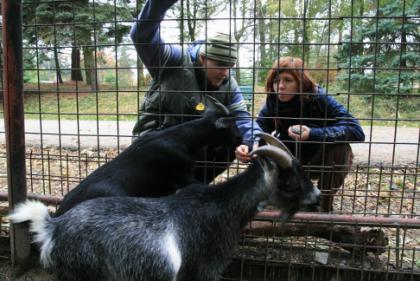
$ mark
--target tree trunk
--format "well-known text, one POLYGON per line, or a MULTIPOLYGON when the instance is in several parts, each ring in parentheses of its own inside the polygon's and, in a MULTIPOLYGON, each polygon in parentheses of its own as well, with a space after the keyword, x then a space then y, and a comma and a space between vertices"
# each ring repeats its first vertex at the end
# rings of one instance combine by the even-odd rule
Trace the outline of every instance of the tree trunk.
POLYGON ((197 39, 195 37, 195 33, 196 25, 197 21, 195 20, 197 15, 197 5, 194 5, 194 7, 191 7, 191 5, 190 0, 188 0, 186 1, 187 11, 188 15, 187 20, 188 34, 191 41, 193 42, 197 39))
MULTIPOLYGON (((400 49, 401 55, 400 57, 401 59, 399 68, 403 69, 407 68, 407 60, 405 57, 405 56, 407 53, 407 34, 404 28, 403 29, 402 27, 401 36, 401 47, 400 45, 401 51, 400 49)), ((400 78, 398 82, 399 82, 398 89, 400 89, 400 86, 401 82, 404 86, 408 86, 410 82, 409 80, 400 78)), ((406 19, 404 16, 403 21, 403 27, 406 23, 406 19)))
POLYGON ((80 67, 80 51, 78 47, 74 47, 72 50, 71 57, 72 62, 71 63, 71 80, 74 81, 83 81, 83 79, 80 67))
POLYGON ((249 11, 249 6, 248 8, 249 1, 245 0, 241 0, 239 3, 239 0, 232 0, 232 4, 233 26, 233 32, 235 40, 238 44, 237 48, 238 50, 238 56, 237 65, 235 70, 238 83, 240 83, 241 78, 240 59, 240 47, 241 47, 239 42, 241 42, 246 30, 247 21, 246 19, 247 15, 247 11, 249 11), (243 19, 241 22, 240 26, 238 26, 238 22, 237 18, 238 16, 238 12, 240 13, 240 17, 243 19))
POLYGON ((310 44, 309 32, 308 30, 310 26, 310 21, 306 19, 311 15, 308 15, 309 8, 311 4, 311 2, 307 0, 305 0, 304 3, 303 23, 303 41, 302 39, 303 44, 303 48, 302 59, 306 66, 309 62, 310 56, 309 57, 310 51, 310 47, 309 42, 310 44))
POLYGON ((56 71, 56 77, 57 77, 56 81, 59 81, 57 82, 61 84, 63 83, 63 79, 62 78, 60 66, 58 57, 58 53, 57 48, 58 47, 54 46, 54 55, 56 71))
MULTIPOLYGON (((362 19, 364 12, 364 0, 359 0, 359 5, 358 10, 356 16, 359 18, 355 19, 354 25, 352 26, 353 38, 354 38, 355 34, 356 36, 355 32, 360 29, 358 28, 363 26, 363 17, 362 19)), ((362 45, 361 43, 360 45, 362 45)))
MULTIPOLYGON (((362 18, 364 11, 364 2, 363 0, 359 0, 358 3, 359 3, 359 7, 355 7, 353 6, 351 7, 352 11, 352 16, 353 14, 353 10, 358 9, 355 16, 359 17, 357 18, 352 20, 351 33, 352 31, 351 41, 354 41, 357 36, 356 31, 360 29, 359 28, 363 26, 362 19, 362 18)), ((363 55, 363 44, 353 44, 353 42, 350 42, 350 50, 348 55, 352 57, 355 56, 359 55, 363 55)), ((352 74, 355 73, 363 74, 364 70, 362 68, 359 70, 349 70, 352 74)))
POLYGON ((240 49, 238 46, 237 57, 238 57, 235 70, 235 78, 239 86, 240 85, 241 85, 240 63, 240 59, 239 61, 240 55, 240 49))
POLYGON ((93 52, 93 48, 91 47, 84 46, 83 49, 84 62, 86 79, 86 83, 91 86, 91 91, 94 92, 98 90, 98 85, 96 69, 94 61, 93 52))
MULTIPOLYGON (((240 38, 239 31, 237 25, 237 19, 236 21, 237 15, 237 1, 239 0, 233 0, 232 2, 233 10, 232 8, 233 18, 233 33, 235 37, 234 37, 236 41, 237 42, 240 42, 240 38)), ((237 45, 237 50, 238 54, 237 55, 237 59, 235 71, 235 77, 238 84, 239 85, 241 84, 240 79, 240 62, 239 57, 240 59, 239 51, 240 53, 240 48, 239 43, 237 45)))
MULTIPOLYGON (((320 37, 322 41, 325 36, 325 33, 328 28, 328 23, 327 21, 324 25, 320 34, 321 34, 320 37)), ((321 58, 321 50, 322 46, 321 44, 315 47, 315 49, 317 51, 313 52, 317 55, 314 56, 317 58, 321 58)), ((341 42, 342 38, 342 26, 341 29, 338 27, 339 37, 339 42, 341 42)))
MULTIPOLYGON (((400 67, 402 68, 406 68, 407 66, 407 61, 404 56, 407 52, 407 35, 405 30, 403 29, 402 28, 401 39, 401 47, 400 45, 402 57, 400 63, 400 67)), ((403 25, 406 24, 406 17, 405 19, 404 17, 403 22, 404 20, 403 25)))
POLYGON ((142 87, 146 85, 146 83, 144 75, 144 67, 141 61, 139 60, 137 60, 137 81, 138 87, 142 87))
MULTIPOLYGON (((258 69, 264 65, 265 64, 267 55, 266 54, 266 45, 265 34, 266 30, 264 18, 265 16, 264 8, 262 3, 261 0, 256 1, 257 8, 256 6, 256 10, 258 21, 258 33, 260 44, 259 65, 258 69)), ((258 79, 259 77, 259 82, 263 82, 265 77, 264 76, 266 75, 259 75, 261 74, 260 70, 256 70, 259 72, 258 79)), ((261 72, 264 73, 266 72, 261 72)))
MULTIPOLYGON (((3 69, 3 48, 0 48, 0 69, 3 69)), ((4 101, 3 90, 1 90, 0 93, 0 101, 4 101)), ((4 89, 3 88, 3 75, 1 75, 0 80, 1 82, 0 86, 1 84, 1 89, 4 89)))

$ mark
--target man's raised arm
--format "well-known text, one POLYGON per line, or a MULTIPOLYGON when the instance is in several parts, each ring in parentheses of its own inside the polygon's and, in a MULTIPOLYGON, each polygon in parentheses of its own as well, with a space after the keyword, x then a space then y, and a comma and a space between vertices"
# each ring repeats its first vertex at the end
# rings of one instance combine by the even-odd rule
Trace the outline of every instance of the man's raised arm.
POLYGON ((160 24, 164 18, 166 11, 178 0, 148 0, 139 15, 136 22, 131 28, 130 35, 140 58, 154 79, 158 76, 162 69, 162 67, 178 65, 181 57, 181 50, 179 45, 167 45, 161 36, 160 29, 160 24))

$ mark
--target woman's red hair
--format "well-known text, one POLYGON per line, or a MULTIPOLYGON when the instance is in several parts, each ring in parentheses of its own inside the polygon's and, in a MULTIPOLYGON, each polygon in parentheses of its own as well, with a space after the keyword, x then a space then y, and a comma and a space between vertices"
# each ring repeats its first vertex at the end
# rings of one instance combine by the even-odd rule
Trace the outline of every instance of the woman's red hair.
POLYGON ((309 73, 307 69, 304 68, 303 62, 300 58, 294 57, 282 57, 273 63, 272 67, 269 72, 267 78, 265 86, 265 93, 271 93, 275 92, 273 87, 273 83, 280 73, 286 72, 291 74, 297 81, 300 93, 315 93, 316 88, 316 84, 314 80, 309 73))

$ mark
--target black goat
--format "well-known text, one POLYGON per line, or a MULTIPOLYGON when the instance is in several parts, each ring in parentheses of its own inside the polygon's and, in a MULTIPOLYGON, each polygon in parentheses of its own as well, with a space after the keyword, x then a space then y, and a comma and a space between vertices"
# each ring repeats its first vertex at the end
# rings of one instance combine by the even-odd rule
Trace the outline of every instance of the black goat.
POLYGON ((60 216, 78 203, 92 198, 112 196, 157 197, 173 193, 180 188, 196 181, 193 175, 194 156, 204 145, 219 145, 240 144, 240 132, 226 107, 216 102, 215 106, 219 109, 208 110, 203 117, 161 130, 150 132, 140 137, 114 159, 100 167, 89 175, 75 188, 66 195, 54 216, 60 216))
POLYGON ((224 183, 212 187, 202 184, 194 184, 166 197, 158 198, 115 197, 99 198, 83 202, 58 218, 50 218, 46 207, 42 203, 29 201, 17 207, 10 217, 14 223, 32 221, 31 230, 36 233, 35 240, 41 244, 41 260, 44 266, 55 270, 62 280, 157 281, 185 281, 189 280, 213 281, 218 280, 233 254, 237 246, 241 230, 257 211, 259 203, 267 201, 282 210, 283 216, 290 217, 303 206, 319 203, 319 191, 305 175, 299 163, 282 150, 273 146, 263 146, 254 151, 255 157, 248 169, 224 183))

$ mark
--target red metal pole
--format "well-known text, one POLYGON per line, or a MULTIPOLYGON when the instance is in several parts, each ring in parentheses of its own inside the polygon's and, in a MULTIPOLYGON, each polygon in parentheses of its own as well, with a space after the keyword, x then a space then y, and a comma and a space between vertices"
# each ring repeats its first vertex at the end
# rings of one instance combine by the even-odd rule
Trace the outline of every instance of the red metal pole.
MULTIPOLYGON (((413 229, 420 229, 420 217, 389 216, 389 217, 369 215, 334 214, 322 213, 318 213, 298 212, 289 222, 306 223, 328 223, 343 224, 364 226, 387 227, 395 228, 396 227, 403 227, 413 229)), ((46 204, 56 206, 60 204, 62 200, 62 197, 46 195, 30 194, 27 194, 27 198, 43 202, 46 204)), ((280 217, 280 211, 271 210, 269 211, 264 211, 257 213, 255 219, 260 220, 277 221, 280 217)), ((3 192, 0 192, 0 201, 6 200, 7 194, 3 192)))
MULTIPOLYGON (((63 197, 54 196, 46 195, 33 194, 29 193, 30 194, 27 194, 26 198, 42 202, 48 205, 51 205, 56 206, 62 202, 63 197)), ((0 201, 6 201, 8 197, 8 194, 4 192, 0 192, 0 201)))
MULTIPOLYGON (((22 25, 21 0, 2 0, 3 40, 3 59, 4 63, 3 76, 4 104, 4 108, 6 139, 9 208, 13 208, 18 203, 26 199, 25 145, 24 128, 23 91, 23 71, 22 48, 22 25)), ((30 240, 27 224, 20 224, 10 226, 11 257, 16 276, 27 267, 30 252, 30 240)))
MULTIPOLYGON (((380 226, 395 227, 399 226, 420 229, 420 218, 404 218, 400 216, 391 217, 375 216, 362 216, 352 215, 334 214, 312 213, 301 212, 296 214, 291 221, 300 222, 319 222, 321 223, 326 222, 340 224, 346 224, 368 226, 380 226)), ((278 220, 280 217, 280 211, 264 211, 257 214, 256 218, 262 220, 278 220)))

